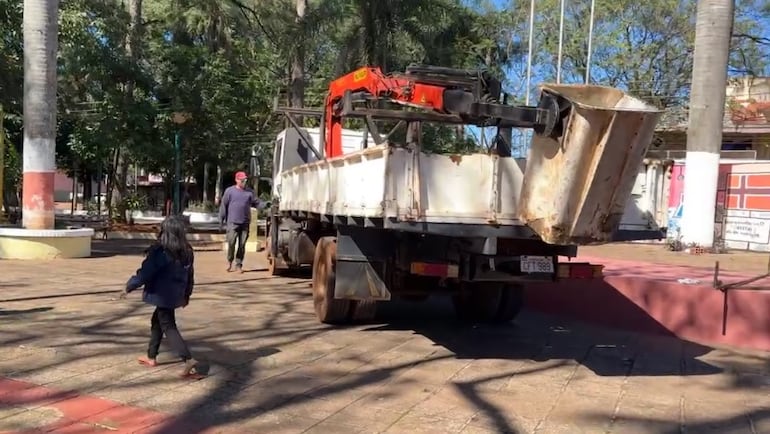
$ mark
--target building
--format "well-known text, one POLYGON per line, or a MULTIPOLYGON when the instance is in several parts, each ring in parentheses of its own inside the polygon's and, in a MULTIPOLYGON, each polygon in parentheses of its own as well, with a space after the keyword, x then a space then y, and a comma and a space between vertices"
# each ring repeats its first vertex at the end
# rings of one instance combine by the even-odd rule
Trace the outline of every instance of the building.
MULTIPOLYGON (((746 77, 730 80, 727 85, 720 171, 716 196, 715 231, 715 242, 723 242, 727 248, 770 251, 770 77, 746 77)), ((669 236, 675 236, 678 220, 682 210, 682 196, 686 169, 684 165, 686 145, 687 121, 686 110, 671 110, 663 120, 649 157, 672 161, 668 194, 669 236)))

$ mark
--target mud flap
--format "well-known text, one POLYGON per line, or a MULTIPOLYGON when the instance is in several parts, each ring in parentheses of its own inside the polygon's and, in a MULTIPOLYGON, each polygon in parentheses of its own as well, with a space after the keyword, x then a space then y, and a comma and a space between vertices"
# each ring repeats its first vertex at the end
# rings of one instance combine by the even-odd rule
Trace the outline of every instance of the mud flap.
POLYGON ((349 226, 343 226, 338 229, 337 242, 337 254, 335 288, 334 298, 338 299, 361 300, 379 300, 386 301, 391 299, 391 294, 383 277, 387 260, 395 255, 395 242, 390 232, 367 228, 361 228, 349 226))
POLYGON ((334 297, 337 299, 360 300, 379 300, 386 301, 391 299, 391 294, 380 274, 370 262, 348 261, 341 261, 338 259, 336 269, 336 280, 334 297))
POLYGON ((654 107, 617 89, 591 85, 549 85, 541 86, 541 92, 557 97, 562 115, 561 122, 550 136, 535 134, 531 144, 518 205, 519 218, 538 234, 547 243, 560 245, 601 243, 611 241, 619 226, 645 155, 652 141, 654 130, 663 112, 654 107))

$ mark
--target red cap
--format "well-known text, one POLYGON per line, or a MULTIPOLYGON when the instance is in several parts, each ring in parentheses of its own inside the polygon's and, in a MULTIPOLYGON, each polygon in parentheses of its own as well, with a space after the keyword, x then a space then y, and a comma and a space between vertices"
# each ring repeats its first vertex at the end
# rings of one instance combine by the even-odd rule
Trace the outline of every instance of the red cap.
POLYGON ((242 171, 240 171, 235 174, 235 179, 238 180, 247 179, 248 177, 246 173, 242 171))

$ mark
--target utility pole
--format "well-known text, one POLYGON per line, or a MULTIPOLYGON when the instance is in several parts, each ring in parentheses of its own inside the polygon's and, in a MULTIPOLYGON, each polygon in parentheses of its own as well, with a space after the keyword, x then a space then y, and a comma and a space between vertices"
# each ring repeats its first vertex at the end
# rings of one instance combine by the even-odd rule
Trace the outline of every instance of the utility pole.
POLYGON ((685 245, 695 245, 705 248, 713 248, 717 183, 718 179, 726 94, 727 71, 734 16, 734 0, 698 0, 695 41, 689 108, 687 135, 687 150, 685 164, 685 178, 682 219, 680 224, 682 241, 685 245))

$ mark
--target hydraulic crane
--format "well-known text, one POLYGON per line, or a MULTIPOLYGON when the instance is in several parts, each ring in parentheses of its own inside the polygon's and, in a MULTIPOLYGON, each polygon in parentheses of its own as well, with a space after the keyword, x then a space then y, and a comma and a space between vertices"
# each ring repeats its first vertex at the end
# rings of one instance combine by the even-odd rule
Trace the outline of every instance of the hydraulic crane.
POLYGON ((501 128, 532 128, 539 134, 546 135, 559 134, 560 112, 560 102, 557 96, 544 92, 537 107, 508 105, 500 82, 485 71, 456 69, 432 66, 410 66, 405 73, 385 74, 377 67, 363 67, 331 82, 325 101, 322 124, 324 157, 332 158, 343 154, 341 142, 342 120, 348 117, 364 118, 377 145, 385 141, 378 133, 373 120, 423 121, 456 124, 474 125, 483 127, 494 126, 501 128), (420 111, 388 108, 393 103, 415 108, 420 111))

